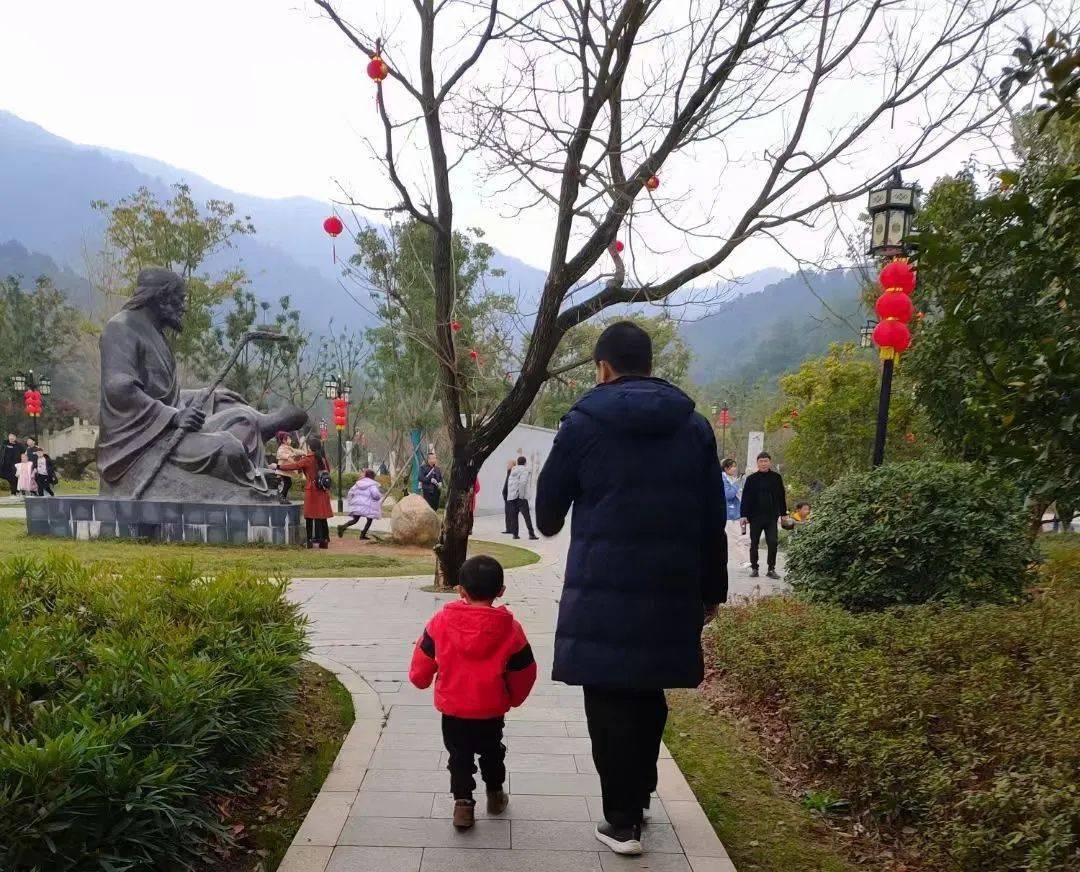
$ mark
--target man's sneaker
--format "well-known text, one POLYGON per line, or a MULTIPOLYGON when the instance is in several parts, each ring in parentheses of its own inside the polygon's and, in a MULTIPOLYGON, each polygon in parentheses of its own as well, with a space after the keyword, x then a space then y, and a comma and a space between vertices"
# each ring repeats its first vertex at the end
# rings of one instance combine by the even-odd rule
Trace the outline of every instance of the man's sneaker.
POLYGON ((778 580, 782 577, 773 569, 769 569, 766 574, 768 578, 778 580))
POLYGON ((487 792, 487 811, 489 815, 497 816, 502 814, 506 809, 508 805, 508 796, 503 789, 487 792))
POLYGON ((453 827, 460 829, 468 829, 473 827, 474 823, 474 800, 456 800, 453 815, 453 827))
POLYGON ((754 578, 759 577, 759 572, 756 567, 752 567, 750 571, 749 577, 754 578))
POLYGON ((636 856, 641 855, 643 851, 641 841, 641 826, 618 828, 605 821, 596 826, 595 837, 612 851, 617 854, 629 856, 636 856))

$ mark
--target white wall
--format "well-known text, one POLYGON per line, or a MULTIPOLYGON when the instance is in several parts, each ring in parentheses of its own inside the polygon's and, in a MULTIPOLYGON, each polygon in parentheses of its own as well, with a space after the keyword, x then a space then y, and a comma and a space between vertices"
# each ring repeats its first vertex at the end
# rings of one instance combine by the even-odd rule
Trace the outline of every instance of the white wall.
POLYGON ((477 515, 503 514, 504 509, 502 490, 508 461, 524 454, 533 473, 532 484, 532 496, 535 497, 536 482, 540 471, 549 454, 556 431, 528 425, 519 424, 485 462, 479 473, 480 491, 477 506, 477 515))

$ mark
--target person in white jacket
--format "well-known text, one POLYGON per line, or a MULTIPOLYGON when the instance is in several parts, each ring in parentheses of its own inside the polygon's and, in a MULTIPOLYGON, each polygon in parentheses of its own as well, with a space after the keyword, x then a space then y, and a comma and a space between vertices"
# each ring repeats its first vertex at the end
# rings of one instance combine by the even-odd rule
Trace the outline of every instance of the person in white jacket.
POLYGON ((519 516, 523 514, 530 540, 538 539, 534 531, 529 504, 529 500, 531 493, 531 471, 527 466, 527 459, 523 456, 519 456, 516 465, 510 472, 507 482, 507 502, 510 509, 508 516, 510 520, 510 532, 514 539, 519 539, 519 516))

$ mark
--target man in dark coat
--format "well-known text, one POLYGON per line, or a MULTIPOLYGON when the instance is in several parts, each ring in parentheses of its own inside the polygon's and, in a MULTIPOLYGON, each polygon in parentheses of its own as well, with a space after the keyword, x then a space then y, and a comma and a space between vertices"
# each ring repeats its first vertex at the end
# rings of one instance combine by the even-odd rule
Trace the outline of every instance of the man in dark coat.
POLYGON ((437 511, 440 503, 441 490, 443 485, 443 473, 438 464, 436 453, 432 452, 427 455, 426 463, 419 468, 419 482, 423 496, 433 510, 437 511))
POLYGON ((758 471, 748 476, 744 484, 740 507, 741 521, 744 529, 749 523, 750 537, 750 547, 751 577, 759 577, 759 546, 762 532, 766 538, 768 567, 767 578, 780 579, 775 570, 778 544, 777 521, 782 517, 787 518, 786 495, 782 477, 771 468, 771 456, 766 452, 761 452, 757 458, 758 471))
POLYGON ((0 459, 0 476, 8 483, 12 496, 17 493, 18 488, 15 464, 20 462, 22 454, 26 449, 18 440, 16 434, 9 433, 3 447, 3 453, 0 459))
POLYGON ((596 837, 616 853, 640 854, 640 827, 657 779, 657 757, 667 714, 664 688, 696 687, 704 677, 700 633, 728 592, 724 491, 713 431, 689 397, 666 381, 651 377, 652 347, 648 334, 631 322, 620 322, 605 329, 594 351, 599 383, 566 414, 539 479, 535 505, 539 530, 550 537, 560 531, 573 504, 570 545, 556 633, 553 679, 582 687, 594 761, 601 780, 605 821, 597 827, 596 837))

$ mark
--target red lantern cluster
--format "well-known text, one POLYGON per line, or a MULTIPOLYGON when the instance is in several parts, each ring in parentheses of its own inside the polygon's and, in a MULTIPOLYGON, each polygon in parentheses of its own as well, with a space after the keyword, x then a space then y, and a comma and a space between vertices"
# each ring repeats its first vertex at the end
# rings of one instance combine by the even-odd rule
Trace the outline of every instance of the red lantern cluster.
POLYGON ((890 359, 906 351, 911 342, 911 332, 907 325, 915 314, 915 309, 909 295, 914 291, 916 279, 915 274, 906 260, 894 259, 881 270, 879 280, 884 292, 875 303, 875 310, 881 319, 874 329, 872 338, 883 359, 890 359))
POLYGON ((916 443, 916 438, 915 433, 909 432, 905 434, 904 439, 910 444, 916 443))
POLYGON ((719 413, 717 419, 718 426, 727 427, 731 425, 732 421, 730 413, 727 408, 722 408, 719 413))
POLYGON ((367 66, 367 75, 374 81, 380 83, 389 75, 389 67, 377 54, 372 57, 367 66))
POLYGON ((42 412, 42 396, 40 391, 29 389, 24 392, 24 398, 25 410, 28 416, 33 417, 38 417, 42 412))
POLYGON ((348 422, 348 401, 343 397, 338 397, 333 400, 333 418, 336 428, 340 431, 346 427, 348 422))
POLYGON ((653 174, 647 179, 645 183, 645 187, 650 191, 655 190, 660 186, 660 180, 657 175, 653 174))

